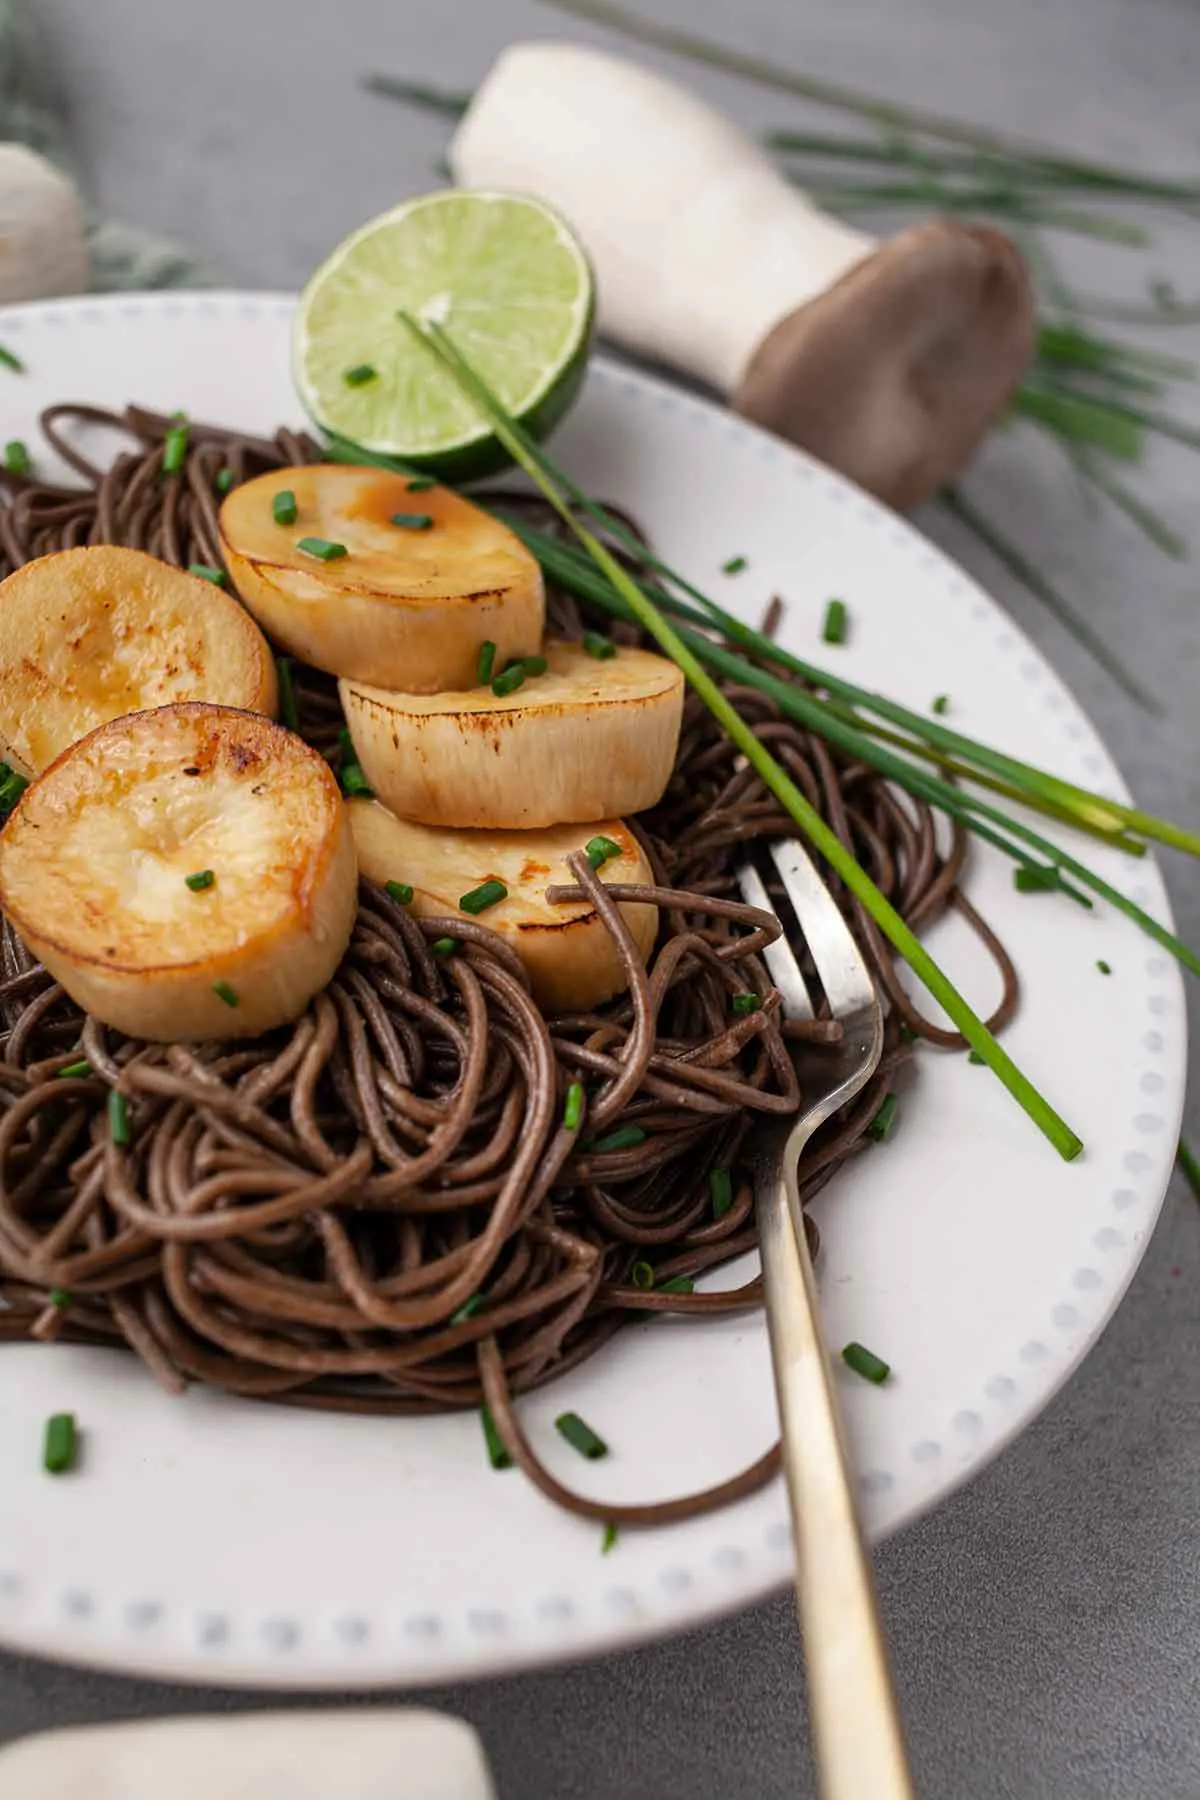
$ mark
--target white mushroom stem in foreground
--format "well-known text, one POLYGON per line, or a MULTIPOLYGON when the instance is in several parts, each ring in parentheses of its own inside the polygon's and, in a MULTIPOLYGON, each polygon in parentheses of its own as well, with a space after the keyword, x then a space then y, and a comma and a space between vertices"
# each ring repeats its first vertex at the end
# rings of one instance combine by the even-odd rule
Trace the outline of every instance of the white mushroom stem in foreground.
POLYGON ((689 92, 633 63, 579 46, 528 42, 506 49, 480 87, 451 144, 451 168, 463 184, 523 190, 555 206, 578 231, 597 269, 600 329, 620 344, 683 370, 728 394, 736 411, 800 445, 896 506, 914 505, 954 476, 1006 403, 1029 359, 1035 331, 1035 304, 1021 257, 1000 232, 943 221, 905 231, 883 246, 816 209, 739 129, 689 92))
POLYGON ((42 156, 17 143, 0 143, 0 302, 7 303, 82 292, 88 287, 89 267, 81 205, 73 183, 42 156))

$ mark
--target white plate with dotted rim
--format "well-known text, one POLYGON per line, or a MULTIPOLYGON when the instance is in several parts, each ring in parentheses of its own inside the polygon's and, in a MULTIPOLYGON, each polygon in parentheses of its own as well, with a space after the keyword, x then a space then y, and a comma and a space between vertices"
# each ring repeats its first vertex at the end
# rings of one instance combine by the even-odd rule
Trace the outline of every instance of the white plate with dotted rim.
MULTIPOLYGON (((789 1538, 781 1483, 723 1512, 651 1534, 628 1533, 604 1556, 598 1528, 557 1512, 515 1473, 489 1470, 474 1416, 391 1422, 309 1415, 196 1391, 171 1401, 123 1354, 11 1345, 0 1357, 0 1643, 64 1660, 198 1682, 341 1689, 436 1682, 582 1657, 695 1625, 789 1581, 789 1538), (54 1481, 40 1470, 42 1421, 56 1410, 75 1411, 84 1437, 79 1471, 54 1481)), ((959 1056, 920 1053, 894 1137, 821 1196, 822 1289, 831 1343, 860 1338, 890 1359, 896 1374, 884 1390, 844 1376, 844 1395, 870 1532, 882 1538, 961 1485, 1036 1415, 1079 1363, 1115 1308, 1140 1259, 1166 1189, 1182 1104, 1186 1027, 1178 969, 1118 915, 1012 890, 1010 863, 982 848, 973 858, 969 892, 1015 953, 1026 992, 1008 1047, 1086 1140, 1085 1157, 1064 1165, 986 1072, 959 1056)), ((782 639, 921 709, 947 692, 956 725, 1077 781, 1125 797, 1118 771, 1070 694, 997 606, 911 528, 813 461, 701 401, 600 360, 555 448, 584 485, 634 509, 668 556, 753 621, 773 591, 788 599, 782 639), (824 602, 835 592, 847 600, 853 629, 844 650, 818 645, 824 602), (718 573, 733 552, 749 559, 738 578, 718 573)), ((602 1498, 655 1498, 705 1485, 750 1463, 774 1436, 766 1329, 756 1317, 632 1327, 575 1375, 522 1403, 529 1430, 554 1469, 602 1498), (556 1437, 551 1420, 567 1404, 582 1412, 614 1449, 603 1464, 584 1464, 556 1437)), ((65 398, 118 407, 131 400, 261 431, 298 418, 288 373, 289 298, 215 293, 74 301, 0 310, 0 338, 27 362, 27 376, 2 378, 4 436, 35 440, 37 410, 65 398)), ((982 1008, 992 1003, 996 976, 953 919, 932 933, 931 945, 982 1008)), ((1096 848, 1087 859, 1166 923, 1170 915, 1157 867, 1096 848)))

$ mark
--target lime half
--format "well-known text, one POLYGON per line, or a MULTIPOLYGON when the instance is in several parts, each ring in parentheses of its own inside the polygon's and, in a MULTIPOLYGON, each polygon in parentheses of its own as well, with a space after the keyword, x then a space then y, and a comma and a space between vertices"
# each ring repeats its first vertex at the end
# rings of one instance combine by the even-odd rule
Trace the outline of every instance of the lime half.
POLYGON ((556 213, 533 199, 501 193, 449 189, 404 203, 365 225, 343 242, 312 277, 300 299, 293 339, 294 376, 302 402, 319 426, 375 453, 394 455, 450 479, 470 479, 509 461, 477 409, 398 315, 401 309, 442 326, 513 416, 539 438, 549 432, 569 408, 582 382, 594 310, 594 286, 590 267, 577 239, 556 213))

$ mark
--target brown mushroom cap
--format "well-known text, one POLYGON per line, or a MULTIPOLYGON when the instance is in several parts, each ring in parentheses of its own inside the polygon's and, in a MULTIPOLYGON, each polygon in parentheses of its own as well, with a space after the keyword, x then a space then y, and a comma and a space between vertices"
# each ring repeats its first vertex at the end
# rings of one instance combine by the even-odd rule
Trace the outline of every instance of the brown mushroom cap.
POLYGON ((1025 264, 1010 239, 992 228, 939 220, 905 231, 883 245, 818 297, 784 318, 760 344, 731 401, 735 411, 800 446, 896 508, 911 508, 955 477, 1010 397, 1028 363, 1036 337, 1036 307, 1025 264))

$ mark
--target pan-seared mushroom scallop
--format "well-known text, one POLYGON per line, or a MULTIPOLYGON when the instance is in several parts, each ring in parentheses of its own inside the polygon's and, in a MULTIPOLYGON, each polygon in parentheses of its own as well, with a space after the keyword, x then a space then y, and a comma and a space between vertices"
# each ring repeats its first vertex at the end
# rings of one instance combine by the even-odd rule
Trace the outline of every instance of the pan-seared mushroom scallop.
POLYGON ((372 468, 335 464, 277 470, 235 488, 221 505, 220 520, 223 545, 236 590, 271 638, 309 664, 330 673, 416 694, 466 688, 474 682, 481 647, 491 641, 501 663, 537 651, 544 624, 544 590, 540 566, 508 526, 441 485, 409 489, 408 478, 372 468))
MULTIPOLYGON (((411 910, 419 916, 470 916, 500 935, 519 956, 529 974, 535 998, 547 1012, 589 1010, 628 988, 628 973, 607 928, 590 903, 552 904, 545 898, 548 887, 576 884, 566 858, 594 841, 601 848, 596 857, 601 881, 619 884, 651 883, 655 877, 637 840, 621 820, 607 820, 597 827, 557 826, 537 831, 454 831, 401 820, 377 802, 356 802, 349 810, 362 875, 382 886, 390 882, 412 889, 411 910)), ((652 949, 657 930, 657 908, 641 903, 621 902, 619 909, 643 964, 652 949)))
POLYGON ((532 828, 567 822, 599 821, 644 810, 660 800, 673 768, 682 714, 684 679, 674 663, 649 651, 623 648, 606 661, 593 658, 580 645, 547 639, 541 652, 547 668, 498 696, 490 686, 426 696, 398 693, 344 679, 339 685, 342 706, 359 760, 374 794, 399 816, 430 824, 482 828, 532 828))
POLYGON ((331 977, 348 944, 357 910, 357 864, 345 805, 326 762, 294 735, 260 716, 204 704, 183 704, 111 720, 67 751, 24 793, 0 837, 0 905, 22 939, 81 1007, 122 1032, 163 1042, 253 1036, 294 1020, 331 977))
POLYGON ((277 702, 275 664, 261 631, 233 597, 210 582, 134 549, 100 545, 63 550, 24 565, 0 583, 0 756, 27 778, 41 772, 66 748, 102 724, 121 715, 185 701, 206 701, 273 715, 277 702))

